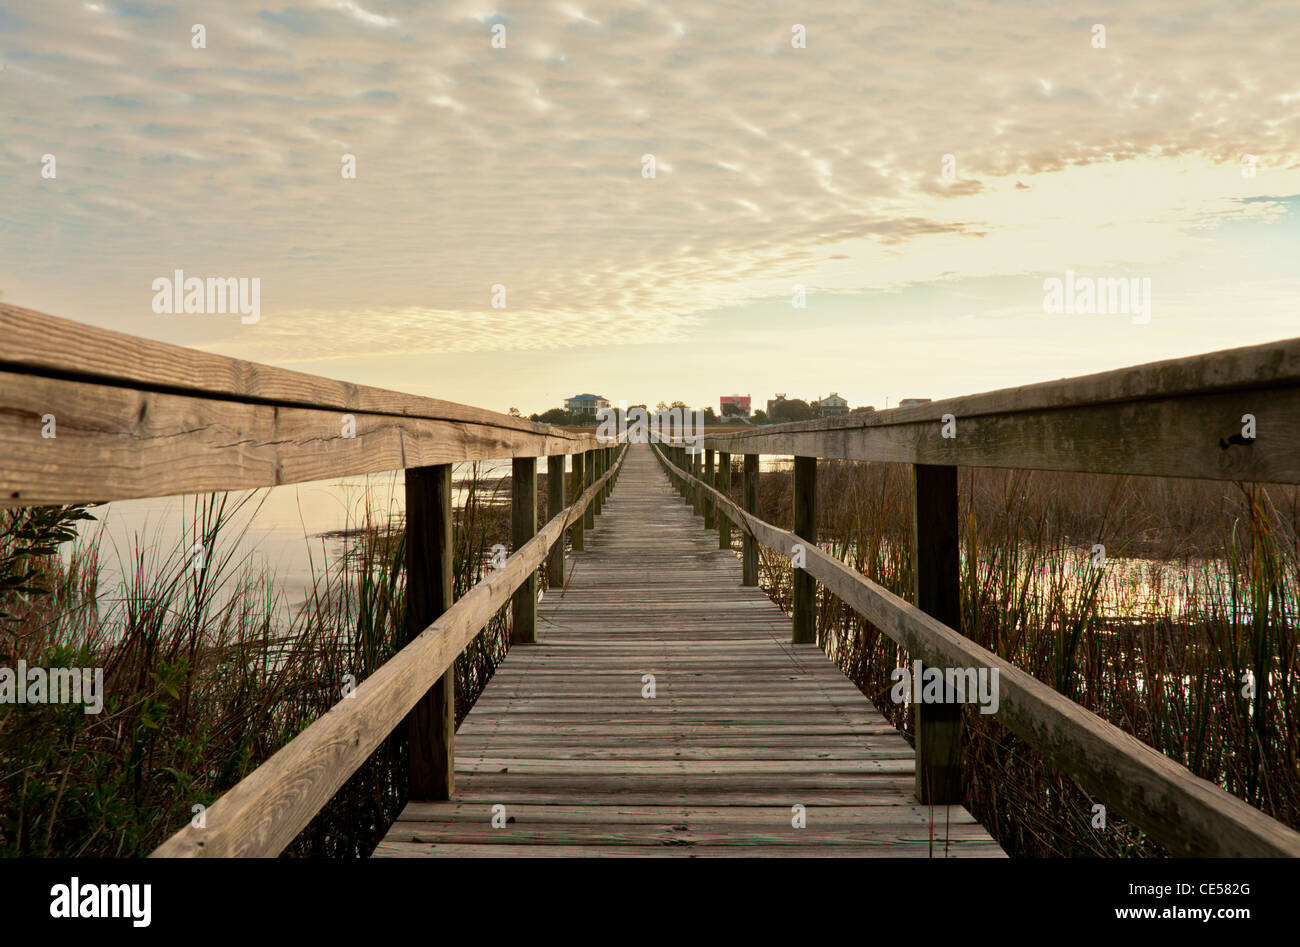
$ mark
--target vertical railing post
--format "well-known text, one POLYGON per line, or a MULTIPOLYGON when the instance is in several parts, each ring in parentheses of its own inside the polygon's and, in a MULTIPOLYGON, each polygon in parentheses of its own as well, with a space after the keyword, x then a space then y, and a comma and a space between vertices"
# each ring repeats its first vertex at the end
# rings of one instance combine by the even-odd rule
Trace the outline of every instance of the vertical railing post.
MULTIPOLYGON (((706 448, 704 454, 704 483, 710 487, 715 487, 714 478, 715 465, 714 450, 706 448)), ((708 494, 703 493, 703 511, 705 528, 711 530, 714 526, 714 502, 708 494)))
MULTIPOLYGON (((717 488, 723 496, 731 499, 731 455, 727 452, 719 452, 718 459, 718 479, 717 488)), ((719 536, 719 548, 730 550, 731 546, 731 519, 719 510, 717 517, 719 536)))
MULTIPOLYGON (((595 467, 594 476, 595 480, 599 480, 605 474, 605 453, 603 448, 597 448, 594 452, 595 467)), ((597 517, 602 513, 603 500, 603 486, 596 491, 593 502, 594 512, 597 517)))
MULTIPOLYGON (((697 484, 693 480, 690 484, 690 498, 693 514, 697 516, 702 515, 701 492, 697 484)), ((702 464, 701 452, 696 448, 692 448, 690 455, 690 467, 689 472, 692 477, 696 478, 700 477, 702 464)))
MULTIPOLYGON (((451 606, 453 598, 453 516, 451 502, 453 465, 445 464, 406 469, 405 473, 405 500, 406 640, 413 640, 451 606)), ((431 801, 451 799, 454 787, 455 671, 453 664, 439 678, 408 714, 406 729, 409 763, 408 799, 431 801)))
MULTIPOLYGON (((759 455, 746 453, 744 457, 743 476, 743 510, 752 515, 757 515, 758 497, 759 455)), ((747 529, 742 537, 742 584, 748 586, 758 586, 758 569, 756 540, 747 529)))
MULTIPOLYGON (((548 507, 547 514, 548 521, 563 511, 565 504, 565 454, 547 456, 548 507)), ((548 587, 552 589, 562 588, 564 584, 565 562, 565 541, 562 533, 552 550, 548 563, 548 587)))
MULTIPOLYGON (((595 466, 595 450, 584 451, 584 491, 593 485, 596 479, 595 466)), ((594 528, 595 507, 594 502, 588 504, 583 514, 584 528, 589 530, 594 528)))
MULTIPOLYGON (((807 545, 816 545, 816 457, 796 456, 794 460, 793 479, 793 532, 807 545)), ((816 579, 804 568, 795 567, 792 576, 793 605, 792 610, 792 643, 816 643, 816 579)))
MULTIPOLYGON (((913 468, 914 524, 914 562, 915 601, 918 608, 950 627, 961 631, 958 543, 958 483, 956 466, 915 464, 913 468)), ((915 709, 916 795, 923 804, 958 804, 961 800, 960 768, 962 707, 955 702, 922 703, 921 681, 914 680, 912 686, 915 709)))
MULTIPOLYGON (((572 469, 573 487, 570 493, 575 500, 581 496, 586 487, 584 468, 585 453, 579 452, 572 455, 572 469)), ((571 537, 572 547, 576 552, 585 550, 585 513, 580 516, 576 517, 571 527, 571 537)))
MULTIPOLYGON (((513 551, 517 551, 536 535, 536 457, 525 457, 512 459, 512 531, 513 551)), ((534 643, 536 638, 537 592, 538 581, 536 569, 515 592, 512 599, 512 620, 511 643, 534 643)))

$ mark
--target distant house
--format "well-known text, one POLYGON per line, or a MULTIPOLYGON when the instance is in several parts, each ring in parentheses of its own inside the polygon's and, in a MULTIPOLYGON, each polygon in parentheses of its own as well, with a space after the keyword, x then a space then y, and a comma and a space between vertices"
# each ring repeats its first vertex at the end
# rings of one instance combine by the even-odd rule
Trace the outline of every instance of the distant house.
POLYGON ((771 417, 776 406, 787 400, 785 393, 777 393, 773 399, 768 399, 766 403, 766 412, 769 417, 771 417))
POLYGON ((720 415, 724 417, 729 416, 738 416, 747 418, 751 416, 751 395, 746 395, 720 396, 720 415))
POLYGON ((899 401, 898 408, 929 403, 932 400, 929 398, 906 398, 899 401))
POLYGON ((584 393, 566 399, 564 408, 576 417, 586 417, 595 418, 597 412, 610 406, 610 402, 602 396, 588 393, 584 393))
POLYGON ((831 394, 812 403, 822 417, 846 414, 849 412, 848 401, 833 391, 831 394))

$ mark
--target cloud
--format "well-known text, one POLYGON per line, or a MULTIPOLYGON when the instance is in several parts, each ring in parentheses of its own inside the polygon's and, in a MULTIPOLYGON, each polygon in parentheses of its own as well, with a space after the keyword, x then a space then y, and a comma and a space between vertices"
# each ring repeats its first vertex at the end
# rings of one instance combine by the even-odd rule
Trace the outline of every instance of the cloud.
POLYGON ((1105 5, 1083 19, 1043 6, 827 3, 800 14, 809 46, 791 48, 792 13, 783 5, 635 7, 608 1, 523 6, 506 16, 485 3, 322 2, 264 9, 250 2, 159 7, 51 2, 8 10, 0 47, 4 134, 0 191, 9 224, 0 234, 0 280, 74 307, 68 314, 269 360, 345 358, 399 344, 406 351, 537 350, 688 331, 701 313, 787 295, 795 281, 814 291, 876 293, 930 280, 1164 262, 1201 246, 1211 221, 1263 219, 1278 211, 1242 198, 1300 192, 1300 86, 1290 62, 1300 36, 1300 8, 1189 9, 1179 0, 1105 5), (149 281, 178 267, 202 275, 261 276, 265 315, 256 333, 221 323, 148 321, 149 281), (59 156, 58 181, 41 181, 36 162, 46 152, 59 156), (491 285, 508 286, 510 309, 488 308, 491 285), (1258 155, 1258 177, 1241 178, 1240 154, 1258 155), (190 24, 206 24, 207 49, 190 47, 190 24), (1107 23, 1107 49, 1091 47, 1092 23, 1107 23), (507 48, 492 49, 490 26, 507 25, 507 48), (356 155, 357 179, 341 178, 342 154, 356 155), (956 156, 957 180, 941 179, 943 155, 956 156), (645 153, 656 156, 656 178, 641 175, 645 153))

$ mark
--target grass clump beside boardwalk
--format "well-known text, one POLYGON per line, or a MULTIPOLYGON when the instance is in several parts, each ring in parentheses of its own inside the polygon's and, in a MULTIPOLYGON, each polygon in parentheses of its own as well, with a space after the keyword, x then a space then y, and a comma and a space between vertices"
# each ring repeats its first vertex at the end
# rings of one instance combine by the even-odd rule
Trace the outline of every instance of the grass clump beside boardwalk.
MULTIPOLYGON (((1296 488, 1065 473, 963 469, 960 476, 962 633, 1068 697, 1284 823, 1300 828, 1300 529, 1300 492, 1296 488), (1105 564, 1095 564, 1093 546, 1105 546, 1105 564)), ((965 804, 1011 854, 1031 856, 1140 856, 1164 854, 1158 844, 1111 812, 1103 829, 1093 827, 1095 798, 990 717, 966 710, 963 758, 965 804)), ((818 471, 819 545, 906 600, 913 600, 910 469, 900 465, 822 461, 818 471)), ((819 642, 890 721, 912 739, 912 713, 890 700, 890 672, 912 658, 823 589, 818 600, 819 642)), ((789 470, 778 470, 760 476, 760 517, 788 529, 792 518, 789 470)), ((788 612, 791 601, 791 564, 760 548, 761 583, 788 612)), ((733 476, 733 499, 740 503, 740 476, 733 476)))
MULTIPOLYGON (((183 537, 163 552, 136 536, 123 558, 120 588, 99 587, 97 540, 71 544, 64 558, 53 554, 88 514, 85 507, 8 511, 0 523, 0 667, 94 667, 103 669, 105 701, 101 714, 88 716, 79 705, 0 705, 0 856, 144 856, 194 816, 194 805, 208 806, 340 699, 347 674, 358 684, 400 649, 405 640, 404 531, 399 518, 367 505, 359 520, 338 536, 342 551, 320 563, 305 603, 287 613, 275 575, 249 556, 245 532, 256 494, 204 496, 188 501, 183 537), (194 544, 203 546, 203 568, 194 568, 194 544)), ((396 736, 383 744, 285 851, 290 856, 365 857, 405 803, 406 763, 403 742, 396 736)), ((459 597, 483 577, 494 543, 509 544, 509 508, 499 495, 501 481, 487 481, 477 463, 457 483, 465 497, 455 511, 455 591, 459 597)), ((499 612, 457 661, 457 722, 466 714, 508 647, 508 607, 499 612)))

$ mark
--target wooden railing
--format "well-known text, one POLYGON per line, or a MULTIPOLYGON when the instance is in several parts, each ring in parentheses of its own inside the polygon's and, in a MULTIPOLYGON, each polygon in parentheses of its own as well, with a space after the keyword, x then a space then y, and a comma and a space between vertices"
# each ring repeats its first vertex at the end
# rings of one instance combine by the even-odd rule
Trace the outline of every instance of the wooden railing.
MULTIPOLYGON (((815 642, 817 582, 917 659, 938 668, 998 669, 1000 692, 997 719, 1092 793, 1177 854, 1209 856, 1300 856, 1300 834, 1148 746, 960 634, 957 465, 1300 483, 1300 340, 1290 340, 1072 379, 877 412, 705 436, 691 448, 667 441, 655 449, 667 472, 708 523, 716 516, 720 547, 731 549, 730 526, 742 530, 743 583, 758 585, 757 545, 792 559, 797 545, 805 566, 794 569, 792 641, 815 642), (816 464, 818 457, 913 464, 915 604, 910 604, 816 546, 816 464), (756 516, 759 455, 793 455, 794 530, 781 530, 756 516), (743 504, 731 501, 732 456, 744 455, 743 504)), ((961 802, 960 704, 916 702, 917 798, 936 803, 961 802)))
POLYGON ((454 660, 499 609, 512 602, 512 641, 532 641, 536 633, 537 571, 545 563, 550 583, 563 585, 563 536, 569 531, 577 550, 619 473, 623 448, 577 433, 459 404, 349 384, 127 336, 0 304, 0 497, 5 507, 84 502, 254 488, 399 469, 405 469, 407 628, 409 643, 353 691, 205 810, 203 829, 188 824, 153 852, 157 856, 272 856, 281 852, 388 736, 405 722, 410 755, 410 799, 449 799, 454 787, 454 660), (512 556, 460 599, 452 603, 452 462, 512 458, 512 556), (547 456, 551 520, 536 529, 536 457, 547 456), (573 455, 574 500, 565 506, 564 455, 573 455))

